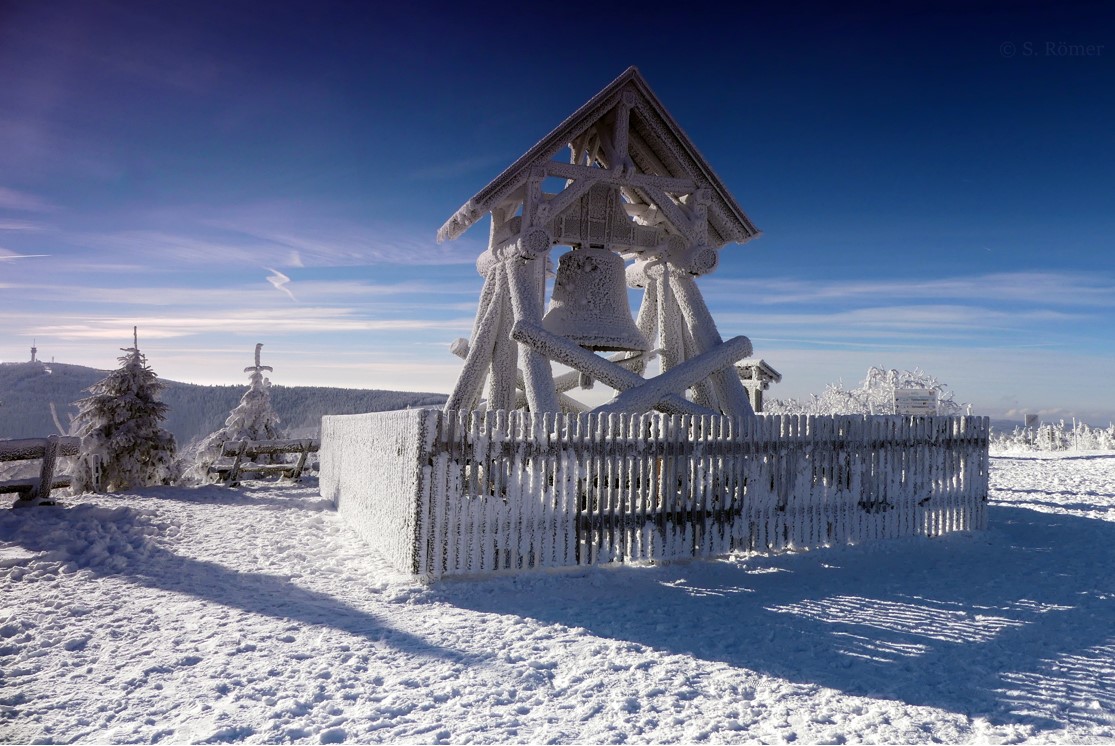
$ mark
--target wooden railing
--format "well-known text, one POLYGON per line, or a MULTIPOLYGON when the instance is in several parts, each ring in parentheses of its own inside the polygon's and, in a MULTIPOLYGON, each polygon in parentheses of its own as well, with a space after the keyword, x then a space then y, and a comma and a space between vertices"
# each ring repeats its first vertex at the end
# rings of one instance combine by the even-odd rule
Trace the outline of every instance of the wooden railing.
POLYGON ((33 438, 0 441, 0 462, 8 462, 26 460, 41 460, 39 477, 4 480, 0 481, 0 493, 18 493, 16 505, 27 504, 53 504, 50 500, 51 490, 71 486, 71 477, 67 475, 55 475, 58 456, 74 456, 78 454, 80 443, 80 437, 53 435, 45 438, 33 438))
POLYGON ((322 493, 337 499, 340 513, 372 542, 389 548, 390 560, 402 569, 430 578, 618 562, 649 562, 834 545, 983 528, 986 524, 988 420, 974 417, 817 417, 767 416, 743 419, 681 415, 531 415, 527 413, 447 413, 422 411, 356 418, 328 417, 323 425, 322 493), (413 532, 412 544, 384 534, 382 525, 413 532))
POLYGON ((219 460, 209 467, 210 473, 217 474, 227 487, 238 485, 243 474, 279 474, 288 479, 298 481, 307 467, 309 454, 318 452, 320 448, 320 441, 316 439, 292 439, 290 440, 251 440, 229 441, 223 445, 221 456, 233 458, 231 462, 219 460), (296 463, 271 463, 263 464, 255 463, 255 459, 261 456, 271 456, 278 454, 299 454, 296 463))

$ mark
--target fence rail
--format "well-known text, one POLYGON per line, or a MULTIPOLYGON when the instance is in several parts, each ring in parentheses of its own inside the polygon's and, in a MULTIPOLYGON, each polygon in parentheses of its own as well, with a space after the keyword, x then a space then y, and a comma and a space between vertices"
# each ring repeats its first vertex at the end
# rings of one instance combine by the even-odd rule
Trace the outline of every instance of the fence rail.
POLYGON ((40 472, 38 477, 4 480, 0 481, 0 493, 18 493, 17 504, 31 504, 37 500, 42 504, 50 504, 50 494, 52 490, 71 486, 71 476, 65 474, 55 475, 56 459, 61 456, 69 457, 77 455, 81 439, 71 436, 62 437, 53 435, 45 438, 16 439, 0 441, 0 462, 28 460, 40 460, 40 472))
POLYGON ((227 486, 237 486, 243 474, 279 474, 285 478, 295 481, 300 480, 307 465, 309 454, 318 452, 320 448, 320 441, 313 439, 280 439, 278 440, 249 440, 229 441, 224 444, 221 451, 221 457, 231 457, 233 461, 217 461, 209 467, 209 472, 215 474, 227 486), (296 463, 272 463, 260 464, 254 462, 258 456, 272 456, 284 454, 299 454, 296 463))
MULTIPOLYGON (((988 420, 974 417, 833 417, 771 416, 743 419, 674 415, 482 413, 426 412, 390 413, 418 419, 416 457, 406 488, 384 497, 399 510, 399 494, 412 494, 413 517, 392 524, 413 531, 414 546, 396 559, 403 569, 431 578, 617 562, 645 562, 841 544, 982 528, 986 522, 988 420)), ((323 431, 323 454, 355 442, 340 418, 323 431)), ((329 484, 345 515, 344 480, 328 457, 323 458, 323 495, 329 484)), ((370 495, 352 515, 373 522, 382 506, 370 495)), ((374 458, 390 460, 401 448, 385 447, 374 458)), ((364 432, 364 441, 373 447, 387 436, 364 432)))

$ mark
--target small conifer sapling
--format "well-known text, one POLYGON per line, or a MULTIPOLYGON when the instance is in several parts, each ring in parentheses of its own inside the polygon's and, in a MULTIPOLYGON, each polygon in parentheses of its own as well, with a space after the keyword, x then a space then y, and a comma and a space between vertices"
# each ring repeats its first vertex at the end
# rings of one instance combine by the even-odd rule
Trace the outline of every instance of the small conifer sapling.
POLYGON ((264 371, 272 372, 274 368, 260 364, 262 343, 257 343, 255 350, 255 364, 244 369, 249 375, 249 384, 239 403, 230 413, 223 428, 207 436, 198 449, 198 456, 193 472, 196 478, 202 480, 207 478, 209 468, 220 456, 225 443, 230 441, 251 440, 272 440, 285 438, 280 425, 280 419, 271 404, 269 379, 263 375, 264 371))

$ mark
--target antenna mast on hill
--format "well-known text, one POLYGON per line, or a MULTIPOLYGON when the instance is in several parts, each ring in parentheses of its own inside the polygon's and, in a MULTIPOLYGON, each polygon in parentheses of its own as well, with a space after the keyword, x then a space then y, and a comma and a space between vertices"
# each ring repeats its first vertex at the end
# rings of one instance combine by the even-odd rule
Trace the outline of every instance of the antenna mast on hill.
POLYGON ((133 325, 133 336, 134 348, 138 350, 138 327, 133 325))
POLYGON ((37 345, 37 340, 33 338, 33 343, 31 349, 31 361, 32 363, 36 362, 37 348, 36 343, 37 345))

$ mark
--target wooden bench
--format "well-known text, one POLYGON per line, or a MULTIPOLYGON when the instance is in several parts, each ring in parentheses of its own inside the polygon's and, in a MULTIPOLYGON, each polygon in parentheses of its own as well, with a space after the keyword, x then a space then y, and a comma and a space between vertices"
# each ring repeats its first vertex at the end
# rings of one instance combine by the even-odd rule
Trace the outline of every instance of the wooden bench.
POLYGON ((70 475, 55 475, 56 458, 60 456, 75 456, 79 453, 80 438, 72 436, 63 436, 54 435, 44 438, 15 439, 0 441, 0 462, 6 462, 28 460, 41 460, 40 475, 36 477, 20 479, 0 480, 0 493, 18 493, 16 506, 36 504, 43 505, 52 505, 50 494, 52 490, 71 486, 72 480, 70 475), (43 485, 49 485, 44 490, 43 485))
POLYGON ((299 481, 306 468, 309 454, 318 452, 320 448, 320 439, 292 439, 291 440, 229 441, 224 444, 221 455, 234 459, 231 463, 217 461, 209 467, 209 472, 217 474, 226 486, 238 486, 242 474, 279 474, 283 477, 295 481, 299 481), (296 463, 268 464, 257 464, 253 462, 258 455, 299 454, 296 463))

